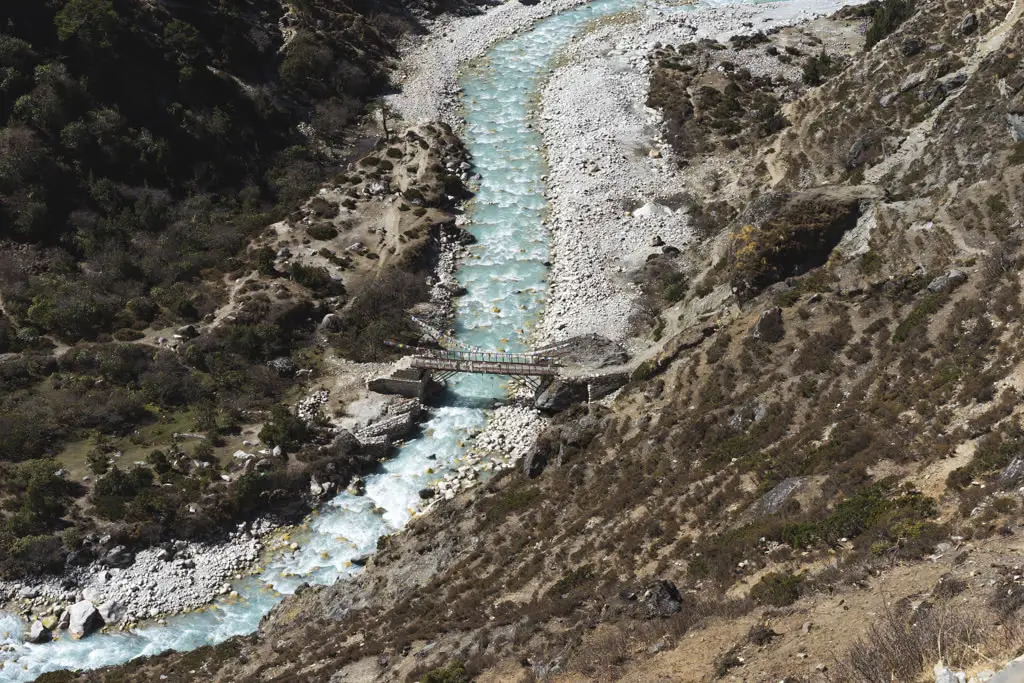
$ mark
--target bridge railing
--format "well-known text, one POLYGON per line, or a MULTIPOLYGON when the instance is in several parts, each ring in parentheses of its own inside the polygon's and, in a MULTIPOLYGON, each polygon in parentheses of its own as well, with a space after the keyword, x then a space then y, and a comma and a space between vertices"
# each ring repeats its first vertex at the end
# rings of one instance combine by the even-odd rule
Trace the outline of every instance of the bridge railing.
POLYGON ((555 376, 558 372, 558 367, 552 365, 521 363, 509 363, 497 361, 493 361, 414 356, 412 360, 412 367, 454 373, 475 373, 517 376, 555 376))
POLYGON ((497 363, 509 365, 525 365, 534 366, 557 367, 562 365, 556 357, 526 353, 514 353, 491 351, 465 351, 441 349, 430 349, 406 345, 386 340, 385 344, 391 347, 408 351, 416 357, 458 362, 470 362, 497 363))

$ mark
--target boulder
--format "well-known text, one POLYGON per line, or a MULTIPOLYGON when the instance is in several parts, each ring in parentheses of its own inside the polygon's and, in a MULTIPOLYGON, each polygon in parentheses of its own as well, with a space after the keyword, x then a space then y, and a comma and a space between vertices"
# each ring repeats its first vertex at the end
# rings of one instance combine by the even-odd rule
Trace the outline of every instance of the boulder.
POLYGON ((655 202, 648 202, 633 212, 633 216, 638 217, 663 217, 672 215, 672 210, 668 207, 655 202))
POLYGON ((127 612, 125 606, 114 600, 109 600, 99 605, 98 612, 104 623, 117 623, 123 620, 127 612))
POLYGON ((331 481, 319 482, 315 476, 312 476, 310 483, 310 495, 314 498, 318 499, 327 495, 333 490, 335 484, 331 481))
POLYGON ((963 35, 969 35, 977 30, 979 23, 976 14, 972 13, 969 13, 964 16, 959 26, 959 32, 963 35))
POLYGON ((39 590, 34 587, 26 586, 19 589, 18 594, 18 598, 26 600, 30 600, 39 597, 39 590))
POLYGON ((133 555, 125 546, 119 545, 113 548, 104 556, 103 561, 112 567, 123 568, 130 566, 134 559, 133 555))
POLYGON ((331 443, 330 447, 336 456, 343 456, 358 453, 361 447, 360 442, 356 436, 346 429, 339 429, 331 443))
POLYGON ((548 412, 558 412, 566 409, 574 404, 588 401, 587 382, 576 379, 570 379, 556 378, 545 387, 538 392, 535 398, 535 406, 540 410, 548 412))
POLYGON ((758 518, 778 512, 789 499, 807 483, 807 477, 791 477, 782 481, 753 504, 746 515, 747 518, 758 518))
POLYGON ((1007 123, 1010 136, 1014 142, 1020 142, 1024 141, 1024 115, 1010 113, 1012 114, 1007 114, 1007 123))
POLYGON ((644 607, 649 617, 667 617, 681 612, 683 600, 676 586, 668 580, 658 580, 644 588, 638 599, 644 607))
POLYGON ((780 341, 784 336, 784 331, 781 307, 774 307, 762 312, 752 330, 751 335, 753 339, 770 343, 774 343, 780 341))
POLYGON ((363 496, 366 492, 366 481, 361 477, 354 477, 352 480, 346 490, 352 495, 357 496, 363 496))
POLYGON ((934 666, 933 671, 935 678, 935 683, 966 683, 967 679, 963 672, 955 672, 945 666, 940 662, 934 666))
POLYGON ((287 357, 278 357, 267 362, 268 367, 281 377, 290 377, 294 376, 298 368, 293 360, 287 357))
POLYGON ((746 301, 769 286, 793 276, 798 276, 826 263, 833 250, 840 242, 844 234, 855 227, 860 216, 861 201, 883 197, 883 191, 873 185, 818 188, 790 193, 768 193, 752 202, 745 210, 739 222, 740 227, 733 232, 729 257, 730 282, 740 301, 746 301))
POLYGON ((913 37, 909 37, 903 41, 901 46, 904 57, 912 57, 922 52, 925 46, 923 42, 913 37))
POLYGON ((69 621, 68 630, 73 639, 82 639, 104 625, 103 619, 95 605, 87 600, 83 600, 72 605, 69 609, 69 621))
POLYGON ((629 355, 621 345, 611 340, 596 334, 587 334, 578 336, 537 349, 537 354, 554 356, 565 362, 595 369, 625 364, 629 359, 629 355))
POLYGON ((199 332, 194 325, 187 325, 178 329, 176 333, 178 335, 184 340, 188 341, 199 336, 199 332))
POLYGON ((1003 485, 1012 486, 1024 481, 1024 453, 1013 458, 1009 464, 1005 467, 1000 476, 1000 481, 1003 485))
POLYGON ((954 269, 932 280, 927 287, 928 291, 935 293, 948 293, 965 282, 967 278, 966 274, 959 270, 954 269))
POLYGON ((436 496, 436 491, 432 488, 422 488, 418 493, 420 499, 424 500, 428 500, 436 496))
POLYGON ((42 644, 50 641, 52 637, 51 631, 40 621, 36 619, 30 626, 26 641, 35 644, 42 644))
POLYGON ((1013 660, 1001 671, 988 681, 988 683, 1020 683, 1024 678, 1024 655, 1013 660))
POLYGON ((343 322, 341 317, 334 313, 328 313, 322 318, 319 328, 323 331, 333 333, 341 332, 343 328, 343 322))

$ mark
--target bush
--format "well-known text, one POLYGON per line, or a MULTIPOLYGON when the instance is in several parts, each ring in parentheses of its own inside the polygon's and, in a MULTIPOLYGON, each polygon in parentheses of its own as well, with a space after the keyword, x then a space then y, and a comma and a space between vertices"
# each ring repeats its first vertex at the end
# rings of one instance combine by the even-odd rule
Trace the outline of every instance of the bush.
POLYGON ((261 429, 258 439, 271 446, 278 446, 286 450, 293 450, 306 441, 310 437, 310 432, 307 426, 285 406, 278 405, 273 408, 271 416, 261 429))
POLYGON ((333 239, 338 236, 338 232, 333 226, 324 224, 309 225, 307 232, 312 239, 324 241, 333 239))
POLYGON ((838 680, 877 683, 909 683, 920 680, 922 671, 940 660, 954 669, 964 669, 977 661, 988 634, 982 616, 963 607, 947 607, 916 610, 911 610, 908 603, 899 603, 890 607, 870 625, 868 635, 854 644, 838 663, 838 680))
POLYGON ((126 508, 138 497, 150 490, 154 482, 153 472, 147 467, 135 467, 127 472, 114 465, 106 474, 97 480, 93 491, 90 497, 91 502, 98 515, 113 521, 125 519, 126 508))
POLYGON ((344 293, 344 287, 341 281, 333 279, 325 268, 313 266, 307 266, 296 262, 291 268, 291 276, 299 284, 309 289, 318 296, 334 296, 344 293))
POLYGON ((421 680, 424 683, 470 683, 471 679, 467 673, 464 664, 459 661, 454 661, 443 667, 436 668, 426 673, 421 680))
POLYGON ((869 50, 876 44, 892 33, 906 20, 914 13, 914 0, 884 0, 882 6, 877 9, 865 36, 865 50, 869 50))
POLYGON ((810 57, 805 63, 803 68, 802 79, 804 83, 810 86, 817 86, 822 84, 835 70, 835 66, 831 57, 823 51, 818 55, 810 57))
POLYGON ((770 605, 776 607, 784 607, 796 602, 800 595, 799 588, 803 580, 800 576, 782 573, 771 573, 764 576, 751 590, 750 597, 757 603, 761 605, 770 605))

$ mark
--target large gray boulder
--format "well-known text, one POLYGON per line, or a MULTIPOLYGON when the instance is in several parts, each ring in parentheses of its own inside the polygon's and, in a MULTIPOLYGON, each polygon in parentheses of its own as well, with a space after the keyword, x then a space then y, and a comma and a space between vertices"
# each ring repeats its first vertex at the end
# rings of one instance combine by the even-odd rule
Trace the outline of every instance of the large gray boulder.
POLYGON ((1024 655, 1011 661, 1003 670, 996 674, 993 678, 989 679, 989 683, 1021 683, 1024 679, 1024 655))
POLYGON ((323 318, 320 324, 320 329, 326 332, 341 332, 343 329, 343 321, 341 317, 334 313, 327 313, 323 318))
POLYGON ((1012 486, 1020 482, 1024 482, 1024 453, 1012 459, 1010 463, 1006 466, 1000 476, 1000 481, 1003 485, 1012 486))
POLYGON ((599 375, 574 378, 557 378, 552 381, 535 396, 535 406, 540 410, 553 413, 562 411, 575 404, 598 400, 610 394, 629 382, 629 374, 621 371, 599 375))
POLYGON ((99 605, 98 611, 104 623, 110 624, 119 622, 123 620, 126 614, 126 609, 124 605, 114 600, 109 600, 99 605))
POLYGON ((37 620, 31 624, 27 638, 26 637, 27 642, 35 644, 42 644, 50 641, 52 637, 51 631, 45 627, 41 621, 37 620))
POLYGON ((949 292, 965 282, 967 278, 966 274, 959 270, 953 269, 942 275, 937 277, 930 282, 927 288, 929 292, 938 293, 944 293, 949 292))
POLYGON ((123 545, 117 545, 108 552, 104 557, 104 561, 111 567, 124 568, 130 566, 134 560, 133 554, 123 545))
POLYGON ((587 388, 585 383, 577 380, 570 380, 558 378, 554 380, 538 393, 535 399, 535 405, 540 410, 550 412, 557 412, 565 409, 574 404, 587 401, 587 388))
POLYGON ((749 508, 745 516, 747 519, 758 518, 777 513, 790 498, 804 487, 808 481, 808 477, 790 477, 781 482, 765 494, 749 508))
POLYGON ((668 580, 658 580, 646 587, 639 599, 646 609, 649 616, 654 617, 668 617, 681 611, 683 600, 676 586, 668 580))
POLYGON ((83 600, 73 605, 69 608, 69 621, 68 630, 73 639, 82 639, 104 625, 104 621, 98 609, 92 603, 87 600, 83 600))
POLYGON ((757 322, 752 329, 751 336, 756 340, 768 343, 774 343, 780 341, 784 336, 784 331, 781 307, 773 307, 761 313, 757 322))

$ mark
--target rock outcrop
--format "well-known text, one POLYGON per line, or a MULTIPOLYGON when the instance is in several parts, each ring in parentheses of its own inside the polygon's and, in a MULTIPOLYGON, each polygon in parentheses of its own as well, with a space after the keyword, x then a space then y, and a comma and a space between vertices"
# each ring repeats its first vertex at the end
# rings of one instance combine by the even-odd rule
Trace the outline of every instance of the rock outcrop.
POLYGON ((880 198, 883 194, 879 188, 871 186, 827 187, 788 193, 771 193, 752 202, 739 221, 740 227, 732 233, 729 263, 732 288, 741 299, 748 299, 772 284, 803 273, 825 263, 846 232, 856 225, 862 201, 880 198))

